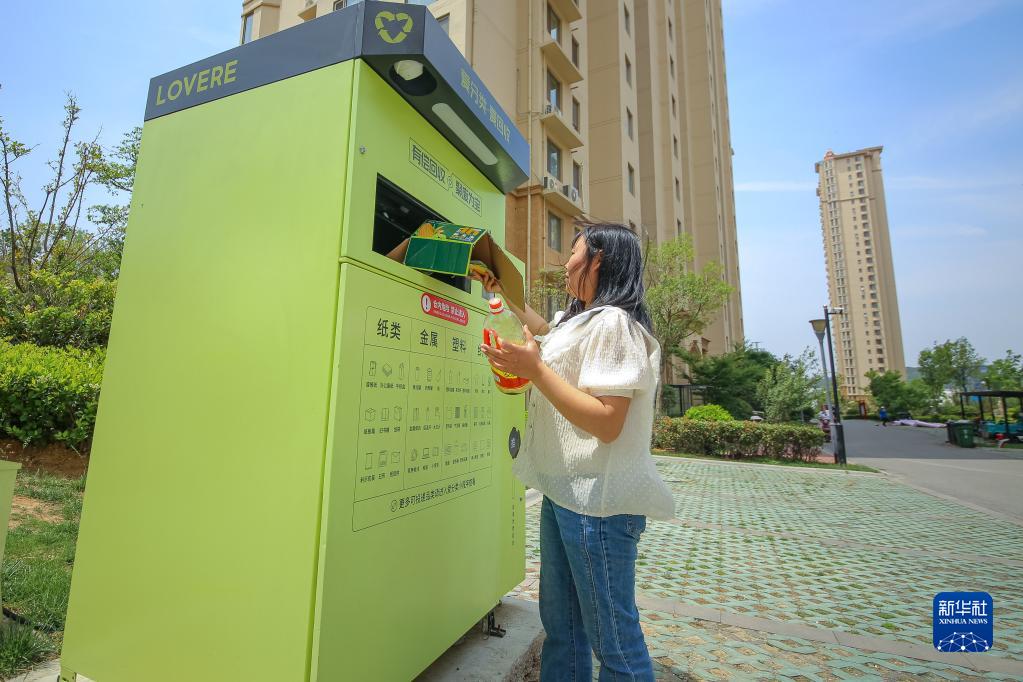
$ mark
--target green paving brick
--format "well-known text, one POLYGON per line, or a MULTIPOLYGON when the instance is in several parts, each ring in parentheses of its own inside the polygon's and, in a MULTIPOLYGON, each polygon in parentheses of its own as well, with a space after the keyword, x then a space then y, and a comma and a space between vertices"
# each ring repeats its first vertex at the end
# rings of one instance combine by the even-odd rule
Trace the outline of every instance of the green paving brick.
MULTIPOLYGON (((996 605, 995 648, 987 654, 1023 662, 1023 568, 995 561, 949 561, 949 554, 976 554, 1019 561, 1023 556, 1023 532, 1019 527, 911 489, 881 477, 840 475, 743 465, 729 466, 687 460, 657 464, 675 494, 678 519, 694 526, 650 521, 640 543, 637 567, 638 594, 740 614, 930 647, 931 600, 937 591, 982 590, 993 593, 996 605), (751 536, 743 529, 794 536, 751 536), (853 545, 822 544, 821 540, 840 540, 853 545)), ((673 666, 658 666, 665 679, 880 679, 1015 679, 942 664, 718 624, 663 612, 641 610, 649 648, 673 666)), ((527 508, 527 582, 512 594, 537 599, 539 504, 527 508)))

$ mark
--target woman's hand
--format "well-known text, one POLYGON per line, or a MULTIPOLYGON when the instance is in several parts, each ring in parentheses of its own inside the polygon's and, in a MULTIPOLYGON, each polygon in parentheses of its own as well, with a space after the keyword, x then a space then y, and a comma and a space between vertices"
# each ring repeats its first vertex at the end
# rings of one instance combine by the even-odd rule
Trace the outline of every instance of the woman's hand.
POLYGON ((476 271, 470 271, 470 278, 481 282, 485 290, 489 293, 494 293, 503 294, 503 288, 500 281, 492 271, 488 270, 481 274, 476 271))
POLYGON ((520 345, 499 340, 501 348, 495 348, 485 344, 481 344, 481 349, 487 357, 490 363, 495 369, 532 381, 536 379, 542 372, 545 366, 541 358, 539 347, 528 327, 524 325, 523 330, 525 338, 524 343, 520 345))

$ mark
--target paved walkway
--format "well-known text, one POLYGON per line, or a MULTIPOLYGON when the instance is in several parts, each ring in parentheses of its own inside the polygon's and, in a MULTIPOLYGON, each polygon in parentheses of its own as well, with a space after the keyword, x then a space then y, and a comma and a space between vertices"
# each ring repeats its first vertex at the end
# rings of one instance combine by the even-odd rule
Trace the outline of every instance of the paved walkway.
MULTIPOLYGON (((676 680, 1023 679, 1023 527, 902 485, 886 476, 664 458, 657 465, 676 495, 677 518, 670 522, 650 522, 640 544, 637 571, 638 598, 649 648, 657 664, 659 680, 676 680), (995 649, 985 654, 942 654, 932 648, 930 626, 932 600, 937 591, 989 591, 995 599, 995 649)), ((538 599, 538 504, 527 508, 527 578, 512 594, 538 599)))
POLYGON ((1023 523, 1023 450, 980 448, 969 449, 956 447, 946 443, 946 429, 895 426, 881 427, 874 421, 849 420, 845 423, 848 461, 878 468, 902 478, 907 484, 952 497, 964 503, 1023 523))

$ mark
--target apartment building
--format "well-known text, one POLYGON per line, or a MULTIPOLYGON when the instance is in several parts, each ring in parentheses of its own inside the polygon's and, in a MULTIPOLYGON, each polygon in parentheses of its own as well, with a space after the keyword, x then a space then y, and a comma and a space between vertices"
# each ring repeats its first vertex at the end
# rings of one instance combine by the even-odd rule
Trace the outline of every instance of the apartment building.
POLYGON ((830 306, 842 309, 843 314, 834 318, 833 334, 836 357, 836 371, 842 378, 842 391, 848 399, 865 401, 869 394, 866 372, 894 370, 906 377, 905 362, 881 166, 881 146, 839 154, 829 151, 814 167, 819 177, 817 193, 820 199, 820 214, 828 283, 830 306))
MULTIPOLYGON (((508 248, 525 262, 531 282, 568 259, 576 221, 583 216, 628 223, 646 243, 657 243, 687 233, 693 238, 696 268, 717 260, 734 291, 718 320, 694 344, 712 353, 724 352, 743 339, 720 0, 418 0, 435 16, 530 143, 530 179, 508 197, 508 248)), ((253 40, 340 8, 352 0, 248 0, 243 4, 240 41, 253 40)))

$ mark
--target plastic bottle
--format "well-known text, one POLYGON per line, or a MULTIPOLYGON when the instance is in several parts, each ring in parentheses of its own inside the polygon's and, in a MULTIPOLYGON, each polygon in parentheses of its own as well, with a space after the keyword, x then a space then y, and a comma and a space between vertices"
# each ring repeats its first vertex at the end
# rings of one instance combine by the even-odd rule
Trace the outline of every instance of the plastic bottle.
MULTIPOLYGON (((504 307, 504 302, 500 296, 495 296, 489 300, 490 312, 484 324, 483 337, 485 344, 495 348, 500 348, 502 341, 518 344, 523 343, 525 339, 520 321, 512 312, 504 307)), ((507 394, 516 394, 521 393, 527 389, 531 382, 526 379, 501 371, 491 366, 492 373, 498 390, 507 394)))

